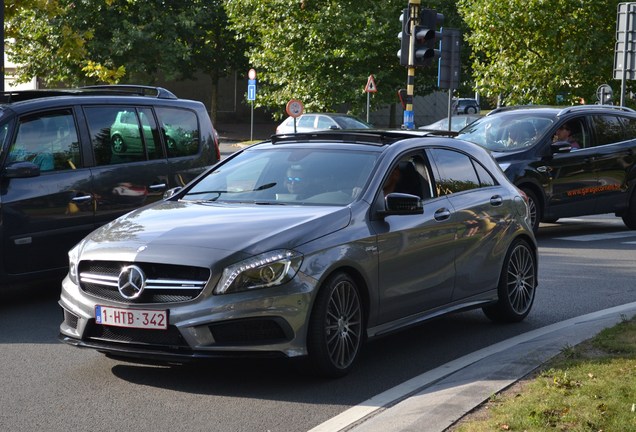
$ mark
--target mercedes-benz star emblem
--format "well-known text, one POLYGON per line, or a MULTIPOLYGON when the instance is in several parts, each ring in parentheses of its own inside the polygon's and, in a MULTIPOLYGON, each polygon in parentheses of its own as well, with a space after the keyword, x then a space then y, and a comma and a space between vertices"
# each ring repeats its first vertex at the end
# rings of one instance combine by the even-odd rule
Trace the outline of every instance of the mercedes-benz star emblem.
POLYGON ((136 299, 141 295, 144 289, 146 281, 146 277, 142 269, 135 265, 131 265, 123 268, 119 275, 118 282, 118 290, 123 297, 127 299, 136 299))

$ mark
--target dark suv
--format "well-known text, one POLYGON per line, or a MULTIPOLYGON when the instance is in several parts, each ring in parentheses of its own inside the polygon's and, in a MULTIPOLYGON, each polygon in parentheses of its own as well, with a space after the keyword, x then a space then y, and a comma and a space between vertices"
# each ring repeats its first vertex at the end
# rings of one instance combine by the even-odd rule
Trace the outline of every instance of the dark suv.
POLYGON ((220 159, 216 134, 204 105, 199 102, 180 99, 165 89, 139 86, 99 86, 65 90, 42 90, 2 93, 0 108, 0 240, 2 249, 0 269, 0 284, 44 278, 64 273, 68 263, 67 251, 81 239, 96 228, 138 207, 160 199, 166 190, 183 185, 220 159), (128 126, 118 135, 112 130, 125 117, 128 126), (176 146, 171 135, 177 131, 179 139, 176 146))
POLYGON ((628 228, 636 230, 636 196, 634 192, 636 180, 636 112, 628 108, 602 105, 562 107, 514 107, 498 109, 460 131, 458 138, 474 142, 490 150, 510 180, 527 194, 531 204, 533 230, 537 230, 540 222, 555 222, 558 218, 595 214, 613 213, 621 217, 628 228))

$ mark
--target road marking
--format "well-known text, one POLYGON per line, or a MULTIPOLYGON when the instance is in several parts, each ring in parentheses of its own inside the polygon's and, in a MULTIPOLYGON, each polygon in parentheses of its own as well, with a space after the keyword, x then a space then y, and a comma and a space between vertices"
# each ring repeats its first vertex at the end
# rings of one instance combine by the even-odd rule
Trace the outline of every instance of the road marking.
POLYGON ((594 234, 554 238, 557 240, 580 241, 585 242, 590 241, 594 241, 616 239, 631 237, 636 237, 636 231, 620 231, 622 232, 599 234, 594 234))

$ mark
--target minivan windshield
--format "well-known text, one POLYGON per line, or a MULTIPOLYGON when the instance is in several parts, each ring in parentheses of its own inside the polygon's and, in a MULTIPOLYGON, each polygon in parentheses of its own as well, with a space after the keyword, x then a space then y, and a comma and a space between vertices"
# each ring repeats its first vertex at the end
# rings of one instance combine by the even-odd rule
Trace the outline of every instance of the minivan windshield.
POLYGON ((460 131, 457 138, 475 143, 491 151, 504 152, 512 152, 533 146, 541 139, 554 122, 553 118, 544 114, 506 112, 484 117, 472 123, 460 131))
POLYGON ((280 205, 290 204, 301 205, 346 205, 352 202, 361 192, 368 180, 378 157, 379 152, 373 152, 330 149, 318 146, 298 148, 260 148, 248 149, 211 171, 182 196, 182 200, 234 203, 246 203, 280 205))

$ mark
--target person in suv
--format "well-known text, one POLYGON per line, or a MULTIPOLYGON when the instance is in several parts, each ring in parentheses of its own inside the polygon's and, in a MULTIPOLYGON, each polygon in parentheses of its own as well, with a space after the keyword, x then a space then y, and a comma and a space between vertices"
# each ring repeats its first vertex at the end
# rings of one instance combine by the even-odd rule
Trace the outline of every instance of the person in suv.
POLYGON ((94 229, 140 206, 159 200, 168 189, 183 185, 220 159, 216 134, 205 107, 201 102, 180 99, 163 88, 118 85, 62 90, 38 90, 0 93, 0 242, 2 250, 0 262, 0 286, 63 275, 67 268, 67 251, 94 229), (170 143, 177 138, 177 146, 170 143))
POLYGON ((530 204, 533 229, 537 232, 540 222, 555 222, 560 218, 596 214, 613 213, 622 218, 627 228, 636 229, 636 181, 633 176, 636 166, 636 112, 628 108, 603 105, 560 107, 512 107, 495 110, 460 131, 457 137, 480 145, 490 150, 510 180, 527 194, 530 204), (514 140, 522 129, 525 139, 514 140), (569 129, 569 134, 564 134, 564 129, 569 129))

